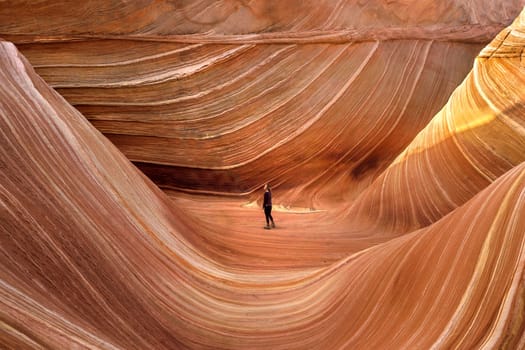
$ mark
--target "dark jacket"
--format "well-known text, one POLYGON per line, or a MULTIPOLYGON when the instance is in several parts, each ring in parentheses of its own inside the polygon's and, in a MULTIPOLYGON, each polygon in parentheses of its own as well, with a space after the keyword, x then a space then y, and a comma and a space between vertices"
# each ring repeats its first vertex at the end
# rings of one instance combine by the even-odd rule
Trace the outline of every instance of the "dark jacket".
POLYGON ((272 205, 271 192, 269 191, 265 191, 264 195, 263 208, 266 207, 271 207, 272 205))

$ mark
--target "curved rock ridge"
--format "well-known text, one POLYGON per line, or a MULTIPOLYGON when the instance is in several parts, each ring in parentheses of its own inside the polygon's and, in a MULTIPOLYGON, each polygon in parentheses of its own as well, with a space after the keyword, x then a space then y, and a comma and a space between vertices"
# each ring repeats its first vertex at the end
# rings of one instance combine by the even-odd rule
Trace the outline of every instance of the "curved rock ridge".
POLYGON ((445 106, 386 170, 357 200, 355 206, 350 212, 350 216, 364 216, 376 225, 383 225, 382 229, 402 232, 425 226, 437 220, 464 203, 507 171, 525 160, 525 75, 524 62, 525 32, 524 27, 525 17, 522 13, 509 28, 502 31, 476 58, 473 69, 465 80, 455 91, 445 106))
MULTIPOLYGON (((356 349, 457 348, 523 348, 525 341, 524 304, 525 240, 525 163, 518 163, 462 205, 429 226, 360 251, 322 267, 254 270, 239 261, 234 265, 222 264, 205 254, 207 241, 191 239, 202 224, 196 216, 188 215, 178 201, 172 202, 71 106, 43 82, 11 43, 0 43, 0 145, 1 207, 0 312, 2 323, 1 346, 10 348, 94 348, 114 349, 153 348, 276 349, 345 348, 356 349)), ((325 222, 325 229, 337 222, 325 222)))

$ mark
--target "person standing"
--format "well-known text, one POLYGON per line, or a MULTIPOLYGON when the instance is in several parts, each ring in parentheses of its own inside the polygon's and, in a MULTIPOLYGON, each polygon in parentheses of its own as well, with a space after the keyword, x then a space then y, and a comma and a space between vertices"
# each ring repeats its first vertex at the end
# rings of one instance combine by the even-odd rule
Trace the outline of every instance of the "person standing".
POLYGON ((264 189, 265 190, 264 194, 263 207, 265 215, 266 220, 266 224, 265 229, 275 228, 275 224, 273 218, 271 214, 272 208, 272 200, 271 189, 269 185, 270 184, 265 184, 264 189), (271 222, 271 228, 270 225, 270 220, 271 222))

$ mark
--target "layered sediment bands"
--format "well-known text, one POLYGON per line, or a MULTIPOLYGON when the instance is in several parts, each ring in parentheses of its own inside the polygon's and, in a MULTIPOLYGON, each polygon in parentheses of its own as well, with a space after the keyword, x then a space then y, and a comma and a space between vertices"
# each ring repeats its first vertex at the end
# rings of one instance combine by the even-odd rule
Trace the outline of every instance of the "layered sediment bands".
MULTIPOLYGON (((471 67, 470 61, 480 49, 480 45, 416 40, 356 43, 337 45, 320 44, 288 45, 212 45, 162 43, 145 45, 131 41, 99 40, 66 44, 40 44, 18 45, 44 79, 81 112, 149 176, 162 187, 207 192, 248 194, 270 178, 289 203, 297 203, 302 197, 285 190, 301 186, 320 188, 318 181, 340 182, 352 192, 379 172, 402 150, 440 108, 471 67), (123 52, 152 52, 140 58, 132 55, 117 62, 114 49, 117 44, 123 52), (91 59, 89 52, 96 48, 99 55, 91 59), (55 59, 52 53, 61 51, 64 57, 55 59), (393 61, 398 62, 396 69, 388 68, 393 61), (107 63, 100 63, 105 54, 107 63)), ((303 200, 301 206, 314 206, 313 201, 303 200)))
POLYGON ((57 2, 10 2, 0 10, 0 35, 16 42, 0 41, 0 348, 29 349, 525 349, 525 69, 525 11, 480 52, 482 40, 511 16, 520 1, 434 2, 388 1, 304 2, 304 12, 291 13, 295 2, 264 2, 258 13, 255 2, 91 2, 73 7, 57 2), (274 185, 274 203, 304 204, 304 208, 275 207, 276 229, 264 230, 260 206, 237 196, 205 195, 249 193, 268 180, 274 185), (357 23, 370 33, 410 23, 410 31, 391 30, 389 39, 322 41, 304 34, 320 31, 323 36, 350 29, 348 23, 357 23), (437 38, 422 39, 411 34, 436 25, 437 38), (130 159, 163 187, 165 192, 136 168, 130 159))
POLYGON ((523 13, 513 25, 500 33, 477 57, 471 73, 452 95, 449 101, 427 126, 377 180, 356 202, 350 216, 361 215, 385 229, 401 232, 428 225, 464 203, 473 196, 504 173, 525 160, 525 82, 523 13))
POLYGON ((471 68, 473 60, 482 47, 516 16, 524 1, 486 1, 473 4, 469 1, 344 1, 266 1, 262 3, 239 1, 147 1, 112 4, 97 1, 73 7, 50 1, 41 1, 27 8, 27 2, 16 2, 0 13, 0 36, 13 41, 44 79, 84 115, 148 176, 163 188, 191 192, 257 196, 254 191, 270 180, 283 205, 328 209, 334 203, 351 201, 383 171, 440 109, 471 68))
POLYGON ((1 203, 0 318, 2 322, 0 345, 15 348, 151 348, 278 349, 309 348, 394 349, 419 348, 522 348, 524 344, 523 310, 525 247, 525 163, 517 164, 464 204, 432 225, 350 255, 324 267, 250 270, 240 259, 235 267, 219 263, 203 253, 207 241, 191 239, 200 226, 198 217, 188 215, 177 202, 173 203, 58 94, 46 86, 10 43, 0 43, 1 203))

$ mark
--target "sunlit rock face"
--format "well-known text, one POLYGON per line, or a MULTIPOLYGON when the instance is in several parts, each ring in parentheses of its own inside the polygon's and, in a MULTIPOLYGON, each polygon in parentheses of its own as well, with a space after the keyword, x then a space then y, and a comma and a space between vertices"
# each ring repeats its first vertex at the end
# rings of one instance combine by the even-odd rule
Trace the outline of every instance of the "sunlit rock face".
POLYGON ((375 31, 373 13, 390 12, 380 23, 413 23, 417 30, 437 29, 427 21, 440 17, 442 33, 462 33, 460 41, 415 39, 336 42, 269 42, 257 32, 250 42, 209 44, 220 33, 231 36, 224 40, 245 40, 236 17, 250 18, 244 26, 269 32, 298 27, 325 18, 325 7, 315 16, 292 17, 283 2, 274 2, 275 15, 264 24, 265 8, 258 11, 260 22, 242 13, 244 6, 231 2, 182 2, 172 14, 173 2, 100 3, 95 10, 41 1, 11 4, 0 12, 1 36, 16 42, 0 41, 0 348, 29 349, 525 349, 525 60, 525 11, 485 47, 486 34, 516 14, 517 2, 486 2, 474 9, 471 2, 423 6, 421 1, 332 3, 336 24, 347 18, 368 19, 375 35, 391 35, 375 31), (267 180, 275 184, 274 202, 313 205, 324 210, 299 214, 277 211, 275 230, 263 231, 261 210, 246 205, 247 197, 209 196, 169 191, 169 187, 208 193, 248 193, 267 180), (98 35, 139 35, 140 27, 162 37, 196 33, 198 39, 158 41, 102 37, 98 35), (43 35, 34 19, 46 15, 55 24, 43 35), (201 22, 174 22, 181 6, 201 22), (129 161, 130 158, 165 188, 164 192, 129 161), (360 17, 345 10, 347 5, 362 9, 360 17), (170 25, 155 29, 160 17, 170 25), (406 5, 413 11, 393 11, 406 5), (87 23, 78 30, 78 17, 87 23))
POLYGON ((367 190, 356 202, 350 216, 361 215, 377 225, 383 225, 382 230, 388 229, 401 232, 425 226, 439 219, 465 202, 506 172, 525 160, 525 78, 523 48, 523 15, 510 27, 502 31, 476 58, 472 70, 464 81, 454 92, 448 102, 424 129, 367 190))
POLYGON ((335 202, 351 201, 379 175, 439 110, 470 69, 474 58, 484 45, 515 18, 523 1, 487 1, 475 2, 467 1, 250 1, 175 1, 89 2, 75 6, 60 2, 42 1, 35 3, 17 2, 3 10, 0 16, 0 37, 13 41, 44 79, 82 113, 146 174, 162 187, 204 193, 251 194, 266 181, 272 182, 284 205, 324 208, 335 202))

